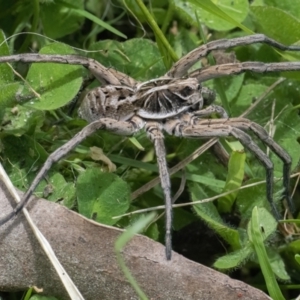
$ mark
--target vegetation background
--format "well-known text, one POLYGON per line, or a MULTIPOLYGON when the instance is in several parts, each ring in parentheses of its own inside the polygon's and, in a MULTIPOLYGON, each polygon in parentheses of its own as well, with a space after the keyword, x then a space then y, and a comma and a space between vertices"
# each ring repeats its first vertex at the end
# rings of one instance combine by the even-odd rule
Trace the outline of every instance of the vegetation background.
MULTIPOLYGON (((92 57, 108 67, 114 68, 138 80, 144 81, 161 76, 183 55, 207 42, 223 38, 232 38, 255 33, 263 33, 281 43, 289 45, 300 41, 300 2, 289 0, 212 0, 158 0, 147 1, 131 0, 55 0, 30 0, 8 1, 0 0, 0 55, 36 52, 59 54, 72 53, 92 57)), ((206 152, 172 176, 173 195, 178 190, 182 177, 186 178, 185 187, 176 203, 190 203, 191 205, 174 210, 174 250, 196 261, 219 270, 264 290, 277 299, 293 299, 299 295, 300 283, 300 247, 298 222, 276 225, 265 196, 265 171, 252 154, 245 155, 238 143, 230 139, 220 141, 229 154, 222 159, 213 151, 206 152), (280 285, 271 290, 267 279, 275 275, 280 285), (216 197, 218 201, 192 205, 195 201, 216 197), (218 198, 219 194, 249 185, 253 185, 218 198), (253 232, 254 219, 259 221, 261 233, 253 232), (257 245, 263 246, 264 251, 259 251, 257 245), (268 267, 261 262, 267 261, 268 267)), ((77 117, 76 109, 81 91, 99 85, 95 80, 91 82, 88 72, 81 67, 46 64, 37 64, 30 67, 18 64, 13 66, 26 80, 20 79, 8 65, 2 64, 0 68, 0 143, 1 161, 16 187, 25 191, 48 155, 77 133, 86 123, 77 117), (32 88, 39 94, 38 98, 33 95, 32 88)), ((136 221, 139 215, 126 216, 119 219, 111 218, 130 212, 163 204, 163 193, 158 185, 135 200, 129 194, 158 176, 153 147, 142 131, 133 138, 125 138, 100 131, 89 138, 55 166, 37 189, 36 195, 60 203, 102 223, 125 228, 136 221)), ((285 148, 293 159, 293 174, 291 190, 297 209, 299 205, 298 173, 300 125, 299 118, 299 88, 300 72, 263 74, 248 73, 203 83, 217 91, 216 103, 223 105, 232 117, 240 115, 266 91, 271 91, 247 117, 265 127, 279 144, 285 148)), ((300 54, 282 52, 260 44, 229 49, 228 53, 214 53, 215 64, 234 60, 271 62, 300 60, 300 54)), ((174 166, 202 145, 203 141, 182 139, 166 136, 166 142, 168 165, 174 166)), ((144 230, 144 234, 160 242, 164 241, 164 218, 158 209, 155 221, 144 230)), ((280 197, 282 182, 276 179, 275 199, 283 217, 284 211, 280 197)), ((282 162, 271 154, 277 179, 282 176, 282 162)), ((2 294, 2 299, 20 299, 20 294, 2 294)), ((197 62, 196 68, 212 63, 211 59, 197 62)), ((26 294, 27 299, 39 299, 40 296, 26 294)))

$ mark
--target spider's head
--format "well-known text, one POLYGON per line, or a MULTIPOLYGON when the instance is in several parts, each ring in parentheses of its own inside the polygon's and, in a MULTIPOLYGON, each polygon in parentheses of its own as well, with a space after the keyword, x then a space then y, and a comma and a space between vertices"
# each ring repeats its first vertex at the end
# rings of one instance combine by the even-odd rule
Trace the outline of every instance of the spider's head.
POLYGON ((181 98, 182 102, 182 106, 186 106, 190 107, 196 105, 202 108, 203 104, 202 89, 202 85, 194 78, 186 78, 188 79, 183 79, 177 80, 172 83, 169 88, 170 92, 177 96, 181 98))

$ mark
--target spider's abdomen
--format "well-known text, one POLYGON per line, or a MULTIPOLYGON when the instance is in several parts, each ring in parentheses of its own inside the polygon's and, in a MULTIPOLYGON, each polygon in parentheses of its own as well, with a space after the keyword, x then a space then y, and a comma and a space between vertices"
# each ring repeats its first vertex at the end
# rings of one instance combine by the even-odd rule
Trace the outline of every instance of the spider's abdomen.
POLYGON ((89 122, 92 122, 101 118, 111 118, 117 120, 126 120, 133 116, 136 110, 134 103, 134 92, 131 88, 123 86, 118 86, 108 85, 104 87, 99 87, 92 90, 86 95, 82 102, 78 112, 79 116, 89 122))

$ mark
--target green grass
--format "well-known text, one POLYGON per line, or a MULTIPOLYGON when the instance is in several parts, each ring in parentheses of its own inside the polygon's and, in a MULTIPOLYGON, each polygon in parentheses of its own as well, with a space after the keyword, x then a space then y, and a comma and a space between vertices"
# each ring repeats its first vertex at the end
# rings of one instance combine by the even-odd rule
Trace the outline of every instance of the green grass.
MULTIPOLYGON (((257 0, 250 5, 247 0, 234 1, 226 0, 217 5, 209 1, 182 1, 176 0, 152 1, 150 6, 144 6, 141 1, 118 2, 118 6, 107 6, 108 1, 81 1, 60 1, 45 3, 38 1, 17 1, 13 4, 0 0, 1 7, 0 18, 0 55, 38 51, 45 53, 74 53, 95 58, 101 63, 142 81, 162 76, 175 61, 185 54, 199 46, 205 41, 243 36, 252 32, 265 34, 285 44, 292 44, 300 41, 300 5, 297 1, 257 0), (15 15, 15 23, 11 27, 11 15, 15 15), (201 37, 198 21, 202 24, 203 33, 201 37), (29 31, 33 34, 20 34, 29 31)), ((12 66, 25 78, 26 83, 7 65, 3 63, 0 67, 0 140, 1 161, 16 187, 25 191, 47 156, 77 133, 86 124, 76 115, 76 109, 70 114, 70 103, 80 91, 82 83, 89 75, 82 67, 53 64, 33 65, 28 70, 23 66, 12 66), (33 95, 32 88, 38 93, 39 97, 33 95)), ((127 216, 117 220, 110 217, 131 211, 163 204, 163 196, 160 187, 156 187, 139 197, 138 201, 130 202, 130 193, 158 175, 153 148, 144 133, 136 134, 135 141, 103 132, 98 132, 83 143, 64 160, 54 166, 48 176, 37 189, 37 196, 45 196, 45 190, 51 185, 52 192, 47 197, 52 202, 62 198, 61 203, 91 217, 97 213, 100 222, 125 227, 137 220, 135 216, 127 216), (107 158, 116 165, 116 171, 107 177, 110 164, 105 160, 92 160, 89 147, 101 147, 107 158), (91 200, 84 198, 83 183, 88 181, 95 182, 94 174, 101 178, 106 178, 106 188, 89 186, 91 200), (114 192, 124 195, 121 205, 107 205, 115 196, 114 192)), ((185 228, 199 217, 221 237, 226 248, 226 255, 215 253, 215 268, 230 271, 242 267, 251 273, 254 269, 259 275, 247 278, 247 283, 260 286, 276 299, 282 297, 275 279, 279 279, 284 297, 290 299, 289 287, 299 286, 300 270, 299 262, 300 244, 296 238, 287 241, 277 230, 266 199, 265 185, 254 185, 219 199, 216 203, 198 204, 193 207, 175 209, 174 230, 185 228), (230 216, 237 216, 237 221, 230 223, 230 216), (274 273, 270 283, 267 278, 274 273), (264 226, 264 234, 258 226, 264 226), (261 224, 261 211, 264 217, 261 224)), ((215 103, 225 105, 233 118, 240 115, 281 76, 286 79, 275 87, 247 117, 270 130, 268 123, 273 119, 275 131, 274 139, 289 152, 293 160, 292 168, 297 171, 299 151, 300 124, 298 110, 300 104, 299 87, 300 72, 262 75, 250 73, 208 82, 204 84, 224 94, 226 101, 218 95, 215 103)), ((201 200, 265 179, 265 172, 252 154, 242 154, 229 139, 221 142, 230 155, 229 168, 223 166, 211 152, 206 152, 185 167, 187 182, 179 203, 201 200)), ((279 52, 266 45, 253 45, 232 50, 239 61, 265 61, 300 60, 300 54, 279 52)), ((166 137, 167 158, 170 167, 182 160, 201 145, 202 141, 166 137)), ((144 233, 163 243, 164 221, 158 220, 144 233)), ((271 154, 277 179, 282 176, 282 165, 280 160, 271 154)), ((275 198, 279 206, 282 183, 276 179, 275 198)), ((174 195, 181 172, 172 177, 174 195)), ((86 89, 100 85, 94 81, 86 89)), ((295 194, 294 200, 299 202, 299 195, 295 194)))

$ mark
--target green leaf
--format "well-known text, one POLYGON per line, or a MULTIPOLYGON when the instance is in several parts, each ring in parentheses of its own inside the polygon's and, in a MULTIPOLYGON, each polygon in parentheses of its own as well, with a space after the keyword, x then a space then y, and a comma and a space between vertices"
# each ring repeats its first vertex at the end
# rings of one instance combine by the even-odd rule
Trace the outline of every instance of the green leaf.
POLYGON ((223 270, 228 270, 236 268, 241 266, 249 257, 253 252, 253 247, 252 247, 249 242, 245 247, 236 251, 232 252, 217 259, 213 266, 218 269, 223 270))
MULTIPOLYGON (((220 180, 216 179, 206 176, 199 175, 191 173, 187 173, 186 176, 187 179, 194 182, 201 183, 214 188, 220 189, 224 188, 225 182, 220 180)), ((181 175, 177 175, 177 177, 181 178, 181 175)))
POLYGON ((74 32, 78 30, 82 27, 85 18, 81 15, 74 13, 73 8, 74 7, 79 10, 79 9, 83 9, 84 0, 66 0, 64 1, 57 1, 50 3, 41 4, 40 12, 41 14, 41 19, 45 33, 49 37, 56 39, 60 38, 66 35, 74 32), (68 7, 71 3, 72 7, 68 7))
MULTIPOLYGON (((246 156, 245 152, 237 151, 233 151, 230 156, 228 167, 228 171, 226 183, 224 188, 222 192, 227 192, 241 187, 244 177, 244 168, 246 156)), ((223 213, 230 212, 236 198, 238 192, 233 192, 225 196, 220 197, 218 200, 218 210, 223 213)))
MULTIPOLYGON (((192 205, 197 214, 206 222, 208 226, 214 230, 235 250, 241 247, 240 243, 240 239, 238 231, 230 227, 226 224, 224 222, 220 216, 216 208, 212 202, 194 205, 192 205)), ((193 201, 199 200, 201 192, 198 184, 190 184, 189 187, 193 201)))
MULTIPOLYGON (((0 64, 0 86, 4 85, 13 81, 14 77, 14 75, 12 69, 7 65, 9 64, 0 64)), ((10 55, 9 51, 8 46, 5 40, 5 36, 2 30, 0 30, 0 56, 10 55)))
MULTIPOLYGON (((276 129, 274 137, 275 141, 276 141, 288 152, 292 159, 292 170, 297 166, 299 158, 299 144, 298 140, 300 136, 300 127, 299 116, 297 110, 290 104, 286 104, 283 111, 281 113, 277 118, 276 123, 276 129)), ((275 163, 275 176, 279 178, 281 173, 282 167, 282 163, 280 159, 274 155, 272 155, 272 159, 275 163)), ((281 109, 280 108, 279 104, 277 109, 281 109)))
MULTIPOLYGON (((250 238, 243 247, 243 248, 218 258, 216 262, 214 263, 214 267, 224 270, 232 269, 238 267, 251 257, 256 249, 253 243, 253 234, 251 231, 251 220, 248 225, 248 237, 250 238)), ((273 271, 276 276, 282 280, 291 280, 285 269, 284 263, 282 259, 278 253, 270 248, 266 249, 267 253, 268 260, 273 271)), ((262 245, 276 230, 277 223, 271 215, 264 209, 259 209, 260 219, 264 219, 260 224, 263 231, 263 236, 261 241, 262 245)))
POLYGON ((138 80, 147 80, 161 76, 166 72, 162 58, 156 44, 149 40, 141 39, 132 39, 125 42, 120 42, 109 40, 97 42, 90 47, 90 50, 98 50, 99 52, 90 54, 92 57, 107 67, 113 67, 122 72, 138 80))
MULTIPOLYGON (((300 129, 299 116, 293 106, 289 103, 292 98, 289 93, 292 93, 294 85, 292 81, 287 80, 271 92, 270 96, 265 99, 250 113, 249 117, 252 121, 256 122, 265 127, 266 130, 270 132, 270 127, 265 125, 271 122, 274 139, 280 146, 288 152, 292 159, 292 169, 295 168, 299 159, 299 146, 298 139, 300 135, 300 129)), ((243 86, 234 105, 231 103, 233 109, 234 115, 238 115, 247 109, 253 100, 265 92, 268 88, 264 83, 270 84, 274 82, 274 78, 268 78, 264 77, 260 80, 260 84, 247 84, 243 86)), ((265 199, 266 192, 263 192, 264 185, 245 190, 239 196, 240 211, 243 217, 249 216, 252 209, 255 205, 269 208, 265 199), (249 205, 252 206, 248 211, 249 205)), ((255 157, 246 150, 248 161, 246 172, 250 178, 254 178, 265 179, 265 170, 255 157)), ((282 178, 282 171, 283 163, 281 159, 270 150, 270 158, 274 164, 274 175, 278 178, 282 178)), ((281 199, 280 195, 282 191, 282 180, 276 180, 274 194, 276 202, 281 199)), ((253 140, 265 151, 265 147, 254 135, 253 140)))
POLYGON ((17 105, 13 108, 5 108, 4 113, 3 120, 3 124, 2 129, 5 130, 5 134, 15 135, 16 136, 20 136, 27 132, 32 128, 41 127, 44 121, 44 112, 33 109, 29 109, 23 106, 17 105))
POLYGON ((227 14, 227 17, 223 16, 221 18, 215 8, 211 10, 200 9, 200 13, 201 19, 205 24, 208 27, 215 30, 224 31, 230 30, 236 27, 238 23, 243 27, 240 23, 244 21, 248 13, 248 8, 249 4, 247 0, 240 0, 232 2, 231 0, 224 0, 220 1, 211 1, 219 8, 225 13, 227 14), (233 19, 229 19, 228 16, 232 18, 233 19), (235 22, 231 21, 235 19, 235 22))
MULTIPOLYGON (((24 97, 25 99, 33 95, 32 89, 40 95, 40 98, 35 97, 26 104, 27 107, 43 110, 53 110, 62 107, 72 100, 77 95, 82 83, 82 68, 81 66, 46 63, 40 63, 32 65, 27 75, 26 79, 30 86, 30 88, 26 83, 20 97, 24 97)), ((55 43, 43 48, 40 52, 42 54, 73 54, 74 52, 69 46, 62 44, 55 43)))
MULTIPOLYGON (((10 107, 10 110, 15 102, 15 96, 17 93, 20 86, 19 83, 15 82, 17 83, 10 83, 2 85, 0 85, 0 119, 2 122, 1 121, 2 126, 4 124, 5 126, 5 122, 3 122, 3 119, 5 114, 10 107)), ((0 128, 2 127, 1 125, 0 128)))
POLYGON ((129 166, 137 168, 141 168, 146 170, 153 171, 158 173, 158 169, 156 165, 152 164, 129 158, 118 155, 111 154, 107 156, 112 162, 119 163, 123 165, 129 166))
POLYGON ((233 116, 237 117, 243 113, 252 103, 254 99, 263 93, 269 87, 258 83, 253 83, 255 84, 244 84, 241 88, 239 92, 238 97, 230 102, 231 109, 232 113, 233 116))
MULTIPOLYGON (((0 120, 0 124, 3 123, 2 119, 4 115, 4 111, 6 107, 11 107, 19 87, 19 83, 14 83, 14 74, 12 68, 7 64, 0 64, 0 120)), ((5 40, 5 36, 2 30, 0 30, 0 56, 10 55, 9 51, 8 46, 5 40)))
POLYGON ((15 187, 23 191, 25 191, 28 187, 28 183, 30 183, 36 175, 37 171, 37 167, 40 163, 44 162, 48 154, 45 150, 39 143, 36 139, 34 134, 30 136, 26 135, 22 135, 21 137, 11 136, 7 136, 1 139, 2 144, 6 154, 4 163, 4 167, 8 174, 15 187))
POLYGON ((124 213, 128 210, 130 202, 130 189, 126 182, 125 182, 115 174, 102 172, 97 168, 92 168, 79 175, 76 188, 78 200, 78 209, 80 213, 87 217, 104 224, 111 225, 115 224, 118 220, 116 219, 112 219, 113 216, 120 215, 124 213))
MULTIPOLYGON (((295 240, 288 244, 288 247, 286 248, 286 252, 290 258, 289 260, 293 263, 295 263, 294 260, 295 258, 298 263, 299 261, 299 265, 300 265, 299 258, 300 257, 296 257, 297 255, 299 256, 300 252, 300 240, 298 239, 299 240, 295 240)), ((300 266, 297 265, 298 264, 294 264, 296 269, 299 271, 300 271, 300 266)))
MULTIPOLYGON (((250 34, 253 32, 245 26, 239 23, 244 20, 248 13, 248 1, 244 0, 240 0, 232 2, 228 0, 222 1, 222 6, 214 4, 211 0, 188 0, 188 2, 194 6, 190 8, 193 14, 199 10, 198 16, 201 16, 200 20, 202 21, 202 14, 204 14, 204 21, 208 27, 218 30, 229 30, 233 28, 238 27, 246 32, 250 34)), ((188 6, 184 1, 184 10, 186 10, 188 6)), ((182 1, 179 1, 178 4, 180 6, 182 1)))
POLYGON ((150 225, 145 232, 145 235, 149 237, 154 240, 158 240, 159 236, 159 232, 160 234, 157 223, 154 223, 150 225))
POLYGON ((233 100, 236 97, 243 86, 245 74, 241 74, 239 75, 222 78, 222 82, 224 87, 225 87, 225 91, 227 98, 229 102, 233 100))
POLYGON ((59 202, 65 206, 71 209, 74 205, 75 199, 75 188, 74 183, 66 182, 65 178, 59 173, 53 171, 47 176, 47 180, 43 180, 38 186, 35 191, 35 194, 39 197, 45 198, 50 201, 55 202, 59 202))
POLYGON ((290 45, 300 40, 300 21, 291 15, 287 13, 282 10, 275 7, 261 6, 253 6, 250 8, 252 17, 258 27, 260 32, 266 34, 267 36, 285 44, 290 45), (280 22, 277 21, 280 20, 280 22))
POLYGON ((64 1, 60 0, 57 0, 58 3, 61 3, 61 5, 67 7, 71 9, 71 16, 73 13, 73 15, 87 18, 88 19, 102 27, 121 37, 126 39, 127 38, 126 35, 125 35, 107 23, 98 18, 87 11, 83 9, 76 7, 78 6, 72 5, 74 4, 74 0, 69 1, 65 0, 64 1))
POLYGON ((272 7, 272 6, 282 10, 294 16, 294 17, 299 19, 300 13, 300 3, 299 1, 291 0, 283 0, 285 1, 279 0, 264 0, 265 5, 272 7))
MULTIPOLYGON (((287 150, 292 158, 292 169, 295 168, 299 159, 299 153, 298 149, 299 144, 297 140, 300 136, 300 126, 299 117, 296 110, 290 102, 291 97, 287 93, 287 89, 289 86, 292 93, 293 86, 297 87, 299 83, 295 83, 288 81, 274 90, 270 97, 267 98, 262 101, 249 116, 251 120, 263 126, 272 120, 272 107, 274 104, 274 123, 273 127, 275 130, 274 139, 282 148, 287 150)), ((252 101, 266 91, 268 87, 263 84, 245 84, 242 88, 239 94, 238 99, 233 107, 234 115, 238 115, 250 105, 252 101)), ((282 162, 276 155, 272 154, 270 157, 274 163, 276 177, 281 177, 282 173, 282 162)), ((257 166, 262 170, 261 165, 257 166)), ((264 128, 268 131, 268 127, 264 128)))
POLYGON ((283 259, 277 251, 277 249, 273 249, 267 248, 267 252, 268 256, 271 266, 272 269, 277 278, 282 281, 290 281, 291 279, 287 272, 285 268, 285 264, 283 259))

